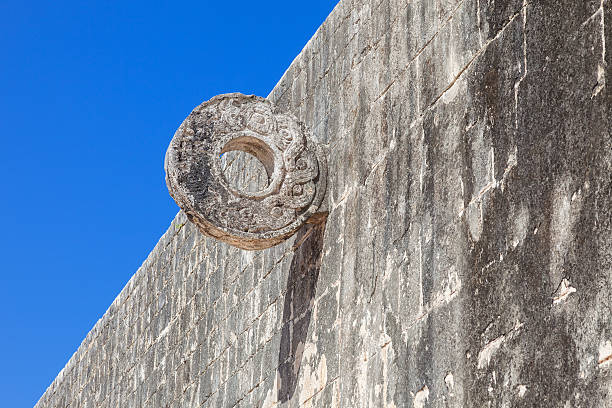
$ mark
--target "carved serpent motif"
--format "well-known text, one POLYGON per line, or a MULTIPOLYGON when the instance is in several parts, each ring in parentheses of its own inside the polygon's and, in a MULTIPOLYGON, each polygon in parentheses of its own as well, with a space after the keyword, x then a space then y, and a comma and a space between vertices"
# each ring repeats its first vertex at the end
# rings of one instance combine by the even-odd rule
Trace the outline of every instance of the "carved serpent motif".
POLYGON ((173 138, 166 154, 166 180, 170 193, 178 204, 203 233, 244 249, 263 249, 277 244, 290 236, 317 211, 325 194, 327 169, 325 159, 320 148, 309 139, 305 126, 288 114, 279 112, 272 103, 263 98, 234 93, 217 96, 195 108, 180 126, 173 138), (221 168, 219 158, 223 153, 234 150, 244 151, 258 158, 267 170, 269 185, 263 190, 252 194, 231 188, 221 168))

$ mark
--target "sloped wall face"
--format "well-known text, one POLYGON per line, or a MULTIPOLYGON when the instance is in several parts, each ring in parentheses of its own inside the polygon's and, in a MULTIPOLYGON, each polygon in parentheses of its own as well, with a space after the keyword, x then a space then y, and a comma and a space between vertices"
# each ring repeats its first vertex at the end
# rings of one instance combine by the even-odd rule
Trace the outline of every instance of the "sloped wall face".
MULTIPOLYGON (((610 89, 611 10, 609 1, 376 0, 341 2, 285 74, 269 98, 307 123, 317 140, 329 146, 329 215, 325 224, 304 227, 292 240, 269 250, 248 253, 205 238, 179 214, 164 237, 40 401, 37 407, 270 407, 274 406, 351 407, 612 406, 612 271, 610 89)), ((248 166, 242 171, 242 180, 250 180, 248 166)))

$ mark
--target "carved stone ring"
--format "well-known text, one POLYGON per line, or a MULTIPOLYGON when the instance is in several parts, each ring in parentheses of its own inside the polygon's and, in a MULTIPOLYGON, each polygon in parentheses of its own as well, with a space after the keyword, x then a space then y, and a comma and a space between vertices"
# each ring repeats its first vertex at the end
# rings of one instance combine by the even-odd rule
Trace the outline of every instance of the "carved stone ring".
POLYGON ((294 117, 286 113, 282 113, 269 101, 260 97, 231 93, 217 96, 195 108, 177 130, 167 151, 165 160, 166 182, 171 195, 188 217, 204 234, 241 248, 250 250, 267 248, 286 240, 319 211, 326 189, 327 165, 322 148, 312 141, 305 126, 294 117), (265 168, 269 182, 264 190, 252 193, 233 189, 222 171, 220 156, 224 153, 237 150, 248 153, 259 159, 265 168))

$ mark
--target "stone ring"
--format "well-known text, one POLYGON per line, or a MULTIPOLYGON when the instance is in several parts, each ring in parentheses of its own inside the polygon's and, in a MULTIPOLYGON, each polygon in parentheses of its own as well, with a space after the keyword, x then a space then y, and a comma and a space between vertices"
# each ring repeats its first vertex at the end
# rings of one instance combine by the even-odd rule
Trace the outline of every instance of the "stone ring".
POLYGON ((327 167, 322 148, 312 141, 305 126, 294 117, 286 113, 282 113, 269 101, 261 97, 231 93, 217 96, 195 108, 177 130, 167 151, 165 160, 166 182, 171 195, 188 217, 204 234, 241 248, 250 250, 267 248, 286 240, 318 211, 322 203, 326 188, 327 167), (242 151, 253 155, 264 165, 269 181, 267 187, 257 192, 246 192, 233 188, 222 171, 220 156, 229 151, 242 151))

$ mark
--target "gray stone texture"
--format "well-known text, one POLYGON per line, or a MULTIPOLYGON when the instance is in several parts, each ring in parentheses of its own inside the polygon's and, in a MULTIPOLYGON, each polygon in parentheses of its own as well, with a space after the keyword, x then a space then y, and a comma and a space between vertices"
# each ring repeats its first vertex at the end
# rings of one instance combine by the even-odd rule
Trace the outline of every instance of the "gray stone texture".
MULTIPOLYGON (((612 407, 612 141, 610 136, 612 13, 609 0, 505 1, 469 0, 342 0, 270 93, 270 100, 308 125, 316 141, 328 145, 330 213, 325 224, 307 225, 288 241, 264 251, 248 252, 203 237, 181 212, 141 267, 39 401, 37 407, 527 407, 612 407)), ((235 168, 248 173, 249 166, 235 168)))

